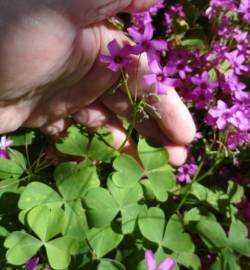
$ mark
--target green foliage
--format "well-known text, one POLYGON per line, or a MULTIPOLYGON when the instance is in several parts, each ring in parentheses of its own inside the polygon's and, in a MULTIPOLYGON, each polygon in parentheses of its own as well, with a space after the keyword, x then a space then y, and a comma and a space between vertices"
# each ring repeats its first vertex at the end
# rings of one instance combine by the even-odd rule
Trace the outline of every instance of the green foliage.
POLYGON ((158 264, 168 257, 173 259, 177 264, 175 270, 189 269, 194 270, 201 269, 200 246, 215 257, 211 270, 234 270, 241 269, 241 258, 250 258, 250 242, 246 225, 239 219, 236 204, 240 202, 245 190, 240 184, 230 181, 222 188, 215 185, 210 187, 196 181, 186 186, 181 186, 175 182, 174 170, 168 163, 168 154, 164 148, 140 138, 138 145, 138 161, 126 154, 119 154, 111 146, 113 137, 104 129, 99 130, 95 135, 91 135, 79 126, 71 126, 68 131, 68 135, 57 143, 57 149, 67 157, 56 166, 50 166, 46 177, 37 177, 33 169, 35 165, 23 154, 21 147, 24 142, 24 137, 28 135, 28 143, 23 145, 26 151, 27 144, 32 142, 34 134, 30 133, 13 137, 19 150, 10 150, 11 160, 0 160, 0 259, 6 258, 7 264, 0 265, 3 269, 17 265, 22 265, 33 256, 41 256, 45 264, 56 270, 84 270, 93 269, 104 270, 147 269, 144 257, 145 250, 153 249, 158 264), (185 198, 182 210, 178 208, 181 198, 185 198), (223 217, 223 223, 218 222, 219 217, 223 217), (195 244, 192 239, 196 239, 195 244))
POLYGON ((92 159, 103 161, 110 161, 113 157, 117 155, 116 151, 112 146, 113 139, 110 133, 105 129, 99 129, 97 133, 92 136, 90 136, 86 130, 81 127, 77 126, 71 126, 68 130, 68 136, 62 139, 60 139, 56 146, 59 151, 65 154, 82 157, 86 157, 92 159))

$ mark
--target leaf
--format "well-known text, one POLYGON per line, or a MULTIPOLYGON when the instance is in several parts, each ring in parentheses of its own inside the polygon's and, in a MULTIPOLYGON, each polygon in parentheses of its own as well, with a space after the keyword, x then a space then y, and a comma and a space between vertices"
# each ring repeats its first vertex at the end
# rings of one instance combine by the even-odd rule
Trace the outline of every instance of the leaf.
POLYGON ((238 263, 237 260, 236 256, 230 251, 226 249, 227 250, 224 250, 222 254, 218 257, 215 263, 211 266, 211 270, 241 270, 241 268, 238 263))
POLYGON ((147 210, 146 206, 145 205, 141 205, 134 203, 136 204, 132 204, 125 207, 121 210, 122 220, 122 230, 123 234, 129 234, 133 232, 137 221, 138 216, 141 214, 141 215, 145 215, 147 210))
POLYGON ((86 230, 87 232, 88 228, 85 212, 85 211, 82 207, 81 202, 80 200, 76 200, 78 201, 66 202, 64 206, 65 209, 63 227, 63 234, 69 236, 74 237, 80 239, 84 239, 86 235, 86 230))
POLYGON ((162 147, 158 147, 150 145, 145 139, 140 139, 139 143, 138 144, 138 150, 139 156, 143 164, 147 170, 155 169, 163 166, 167 164, 168 160, 168 156, 166 150, 162 147))
POLYGON ((0 225, 0 237, 4 237, 5 238, 9 235, 9 231, 8 230, 7 231, 5 227, 4 229, 4 227, 0 225))
POLYGON ((98 129, 94 136, 90 136, 86 130, 81 127, 74 125, 69 128, 67 137, 60 139, 58 143, 56 144, 56 148, 61 152, 65 154, 83 157, 87 157, 98 160, 103 161, 110 161, 110 159, 116 156, 117 152, 112 146, 113 141, 113 137, 111 133, 107 129, 103 128, 98 129))
POLYGON ((167 200, 168 196, 168 191, 170 191, 175 185, 176 184, 175 177, 171 169, 171 167, 165 164, 165 165, 158 169, 155 169, 148 172, 148 177, 150 186, 157 200, 163 202, 167 200))
POLYGON ((62 200, 58 193, 48 186, 42 183, 37 182, 33 182, 31 183, 25 187, 21 195, 18 203, 18 207, 21 209, 30 209, 33 207, 41 205, 47 205, 50 207, 57 207, 62 205, 62 200))
POLYGON ((246 226, 239 220, 233 220, 230 227, 229 234, 229 239, 232 240, 237 240, 244 239, 248 237, 248 230, 246 226))
POLYGON ((87 206, 87 215, 89 223, 96 227, 103 227, 109 224, 114 218, 117 214, 119 210, 119 206, 118 205, 112 196, 109 192, 109 191, 103 188, 96 188, 91 190, 90 190, 85 197, 84 200, 87 206))
POLYGON ((133 185, 138 182, 143 175, 143 170, 135 160, 131 156, 122 154, 124 155, 119 156, 114 160, 113 165, 114 169, 118 172, 113 173, 112 179, 115 184, 120 187, 127 187, 133 185))
POLYGON ((169 220, 166 227, 163 239, 162 245, 167 248, 173 250, 174 252, 181 253, 185 252, 189 253, 193 253, 194 251, 194 245, 191 238, 189 234, 183 232, 183 226, 177 215, 172 215, 169 220))
POLYGON ((241 200, 244 194, 244 188, 238 184, 233 181, 229 181, 227 192, 227 193, 229 197, 230 202, 233 203, 239 203, 241 200))
POLYGON ((148 176, 149 182, 149 186, 158 201, 166 201, 168 197, 168 192, 176 185, 175 177, 170 166, 167 165, 168 161, 168 156, 165 149, 162 147, 156 147, 150 145, 143 139, 139 141, 138 148, 139 155, 142 162, 145 167, 146 171, 146 175, 148 176))
POLYGON ((17 179, 8 179, 0 181, 0 197, 5 193, 18 193, 19 180, 17 179))
MULTIPOLYGON (((184 266, 188 269, 196 270, 200 270, 201 269, 201 265, 199 257, 191 252, 184 252, 175 254, 172 255, 174 260, 175 261, 179 264, 183 265, 184 266), (176 258, 175 256, 176 254, 176 258)), ((180 244, 182 244, 181 242, 180 244)))
POLYGON ((205 49, 206 46, 205 45, 204 41, 198 38, 188 38, 190 39, 186 39, 181 42, 182 46, 187 48, 190 49, 194 49, 198 48, 201 49, 205 49))
POLYGON ((97 270, 126 270, 125 266, 123 265, 119 262, 114 260, 108 259, 102 259, 99 264, 97 270))
POLYGON ((200 236, 203 241, 208 247, 209 248, 220 248, 227 247, 227 238, 225 233, 223 229, 220 224, 215 221, 202 219, 200 222, 198 222, 195 228, 197 232, 200 236))
POLYGON ((143 236, 147 239, 160 245, 161 245, 162 240, 165 226, 165 217, 164 212, 159 208, 153 207, 148 209, 148 211, 144 214, 140 216, 138 222, 140 230, 143 236))
POLYGON ((16 160, 8 160, 1 158, 0 159, 0 179, 8 179, 12 178, 16 179, 20 177, 24 172, 24 168, 18 163, 17 164, 16 160))
POLYGON ((118 154, 118 152, 112 145, 114 140, 113 136, 110 131, 106 128, 101 128, 97 130, 97 131, 94 135, 94 137, 90 140, 88 148, 86 154, 86 156, 93 159, 107 162, 111 162, 109 161, 118 154))
POLYGON ((58 270, 64 269, 68 267, 70 263, 71 255, 72 253, 73 255, 75 248, 76 250, 75 242, 73 238, 67 237, 60 237, 46 243, 45 244, 46 251, 49 263, 53 269, 58 270))
POLYGON ((196 207, 191 209, 190 210, 185 212, 184 215, 184 221, 185 225, 189 224, 191 222, 199 221, 201 218, 200 210, 196 207))
POLYGON ((115 185, 113 181, 112 180, 113 178, 108 180, 108 188, 113 197, 119 206, 120 209, 136 202, 143 198, 143 191, 141 185, 138 183, 135 184, 135 185, 127 187, 128 188, 121 188, 115 185))
POLYGON ((62 137, 56 145, 57 150, 65 154, 84 157, 86 156, 86 148, 88 147, 89 139, 86 132, 81 128, 77 126, 72 126, 67 130, 68 134, 67 137, 63 138, 62 137))
POLYGON ((17 146, 28 145, 32 144, 33 141, 35 137, 35 133, 32 129, 32 131, 28 130, 18 130, 19 133, 14 135, 12 134, 10 134, 9 139, 13 141, 13 146, 17 146))
POLYGON ((233 240, 229 240, 229 246, 235 251, 240 254, 245 256, 250 257, 250 240, 248 239, 239 239, 241 240, 231 239, 233 240))
POLYGON ((54 177, 56 181, 57 186, 60 192, 65 200, 73 200, 83 198, 87 192, 91 189, 99 186, 99 179, 96 171, 96 167, 92 165, 87 161, 83 161, 78 164, 66 163, 62 163, 58 165, 54 173, 54 177))
POLYGON ((94 228, 89 231, 87 237, 89 243, 93 251, 93 252, 99 259, 118 246, 121 241, 122 241, 123 237, 122 235, 113 231, 111 227, 106 227, 104 228, 100 228, 98 229, 94 228))
POLYGON ((28 223, 30 227, 43 242, 46 242, 58 234, 62 231, 63 211, 61 208, 51 208, 51 210, 48 206, 44 205, 41 205, 34 208, 28 213, 27 218, 28 223))
POLYGON ((35 255, 42 245, 42 242, 30 235, 23 231, 15 231, 10 234, 7 238, 4 243, 4 246, 9 249, 8 250, 6 254, 7 261, 12 264, 16 265, 20 265, 23 264, 29 259, 35 255))
POLYGON ((26 159, 22 153, 18 151, 12 149, 11 148, 9 152, 10 156, 10 159, 16 163, 22 170, 24 172, 26 169, 26 163, 27 165, 26 159))

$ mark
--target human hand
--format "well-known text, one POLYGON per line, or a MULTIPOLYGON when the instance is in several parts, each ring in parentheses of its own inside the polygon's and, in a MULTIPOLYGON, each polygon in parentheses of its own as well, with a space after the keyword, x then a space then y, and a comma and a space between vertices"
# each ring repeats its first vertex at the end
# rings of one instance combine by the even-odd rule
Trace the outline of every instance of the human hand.
MULTIPOLYGON (((107 126, 115 136, 115 147, 119 147, 126 136, 125 132, 116 118, 114 114, 129 115, 129 104, 123 92, 118 92, 111 96, 105 92, 119 79, 119 73, 114 74, 106 68, 104 64, 99 61, 99 54, 108 54, 107 44, 115 38, 120 44, 129 42, 126 36, 121 32, 115 30, 105 23, 104 19, 119 12, 125 10, 131 12, 145 10, 156 2, 155 0, 139 1, 119 0, 97 0, 87 1, 79 0, 65 1, 45 0, 37 2, 36 0, 11 1, 0 0, 0 16, 1 20, 0 43, 0 133, 12 131, 21 126, 40 128, 48 133, 57 134, 64 130, 69 114, 77 121, 92 129, 102 126, 107 126)), ((159 101, 153 102, 162 119, 151 118, 137 124, 138 131, 145 136, 153 138, 167 147, 170 155, 170 160, 173 165, 179 165, 184 162, 186 155, 185 145, 193 139, 195 131, 194 123, 190 114, 174 90, 168 90, 168 95, 161 96, 159 101)), ((141 93, 147 88, 142 79, 137 81, 134 74, 138 66, 136 58, 126 71, 130 74, 129 82, 132 90, 136 82, 141 93)), ((149 70, 145 57, 141 56, 138 74, 138 78, 142 78, 149 70)), ((131 139, 124 150, 132 153, 135 149, 131 139)))

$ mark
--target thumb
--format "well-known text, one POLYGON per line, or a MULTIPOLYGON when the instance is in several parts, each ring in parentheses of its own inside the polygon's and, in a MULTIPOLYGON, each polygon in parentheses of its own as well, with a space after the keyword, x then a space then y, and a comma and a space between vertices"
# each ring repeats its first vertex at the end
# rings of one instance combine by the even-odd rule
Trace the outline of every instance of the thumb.
POLYGON ((152 6, 156 4, 159 0, 105 0, 93 0, 89 1, 81 0, 76 0, 73 2, 73 7, 70 12, 72 13, 70 17, 79 22, 81 26, 85 26, 94 23, 99 22, 116 14, 123 11, 130 12, 139 12, 144 11, 148 9, 152 6), (78 14, 78 16, 75 15, 78 14))

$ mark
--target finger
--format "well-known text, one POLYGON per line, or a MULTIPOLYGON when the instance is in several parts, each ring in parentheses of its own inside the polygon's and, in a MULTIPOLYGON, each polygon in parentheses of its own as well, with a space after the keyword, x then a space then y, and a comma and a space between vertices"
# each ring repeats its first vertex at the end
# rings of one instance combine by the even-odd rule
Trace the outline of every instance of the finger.
POLYGON ((62 118, 55 121, 45 125, 40 128, 41 131, 45 134, 51 137, 57 138, 61 136, 64 131, 71 125, 73 124, 73 123, 72 119, 68 118, 62 118))
MULTIPOLYGON (((148 119, 138 120, 135 126, 136 130, 145 137, 156 141, 166 147, 169 154, 169 161, 172 165, 177 166, 182 165, 185 161, 187 157, 187 151, 185 146, 179 145, 173 143, 164 135, 159 127, 155 121, 151 118, 148 119)), ((116 93, 111 95, 107 93, 103 95, 101 99, 104 105, 116 114, 123 116, 130 119, 131 109, 130 104, 129 104, 125 95, 121 92, 117 91, 116 93)))
MULTIPOLYGON (((177 144, 184 145, 190 143, 193 139, 195 135, 196 129, 193 119, 190 113, 185 105, 179 96, 173 88, 167 88, 167 95, 158 95, 159 99, 153 98, 148 99, 147 102, 154 106, 161 118, 157 117, 153 111, 146 108, 148 111, 158 124, 164 134, 173 142, 177 144)), ((136 95, 142 95, 148 92, 154 93, 154 87, 149 87, 145 84, 144 79, 144 75, 151 72, 148 66, 148 61, 146 55, 142 54, 139 61, 137 65, 134 64, 129 66, 129 86, 132 92, 136 95)))
POLYGON ((143 0, 145 1, 137 0, 96 0, 88 1, 80 0, 76 0, 71 3, 72 6, 70 10, 70 18, 75 21, 76 19, 82 26, 86 25, 91 24, 95 22, 99 22, 122 11, 131 12, 139 12, 144 11, 148 9, 152 6, 156 4, 159 0, 143 0))

